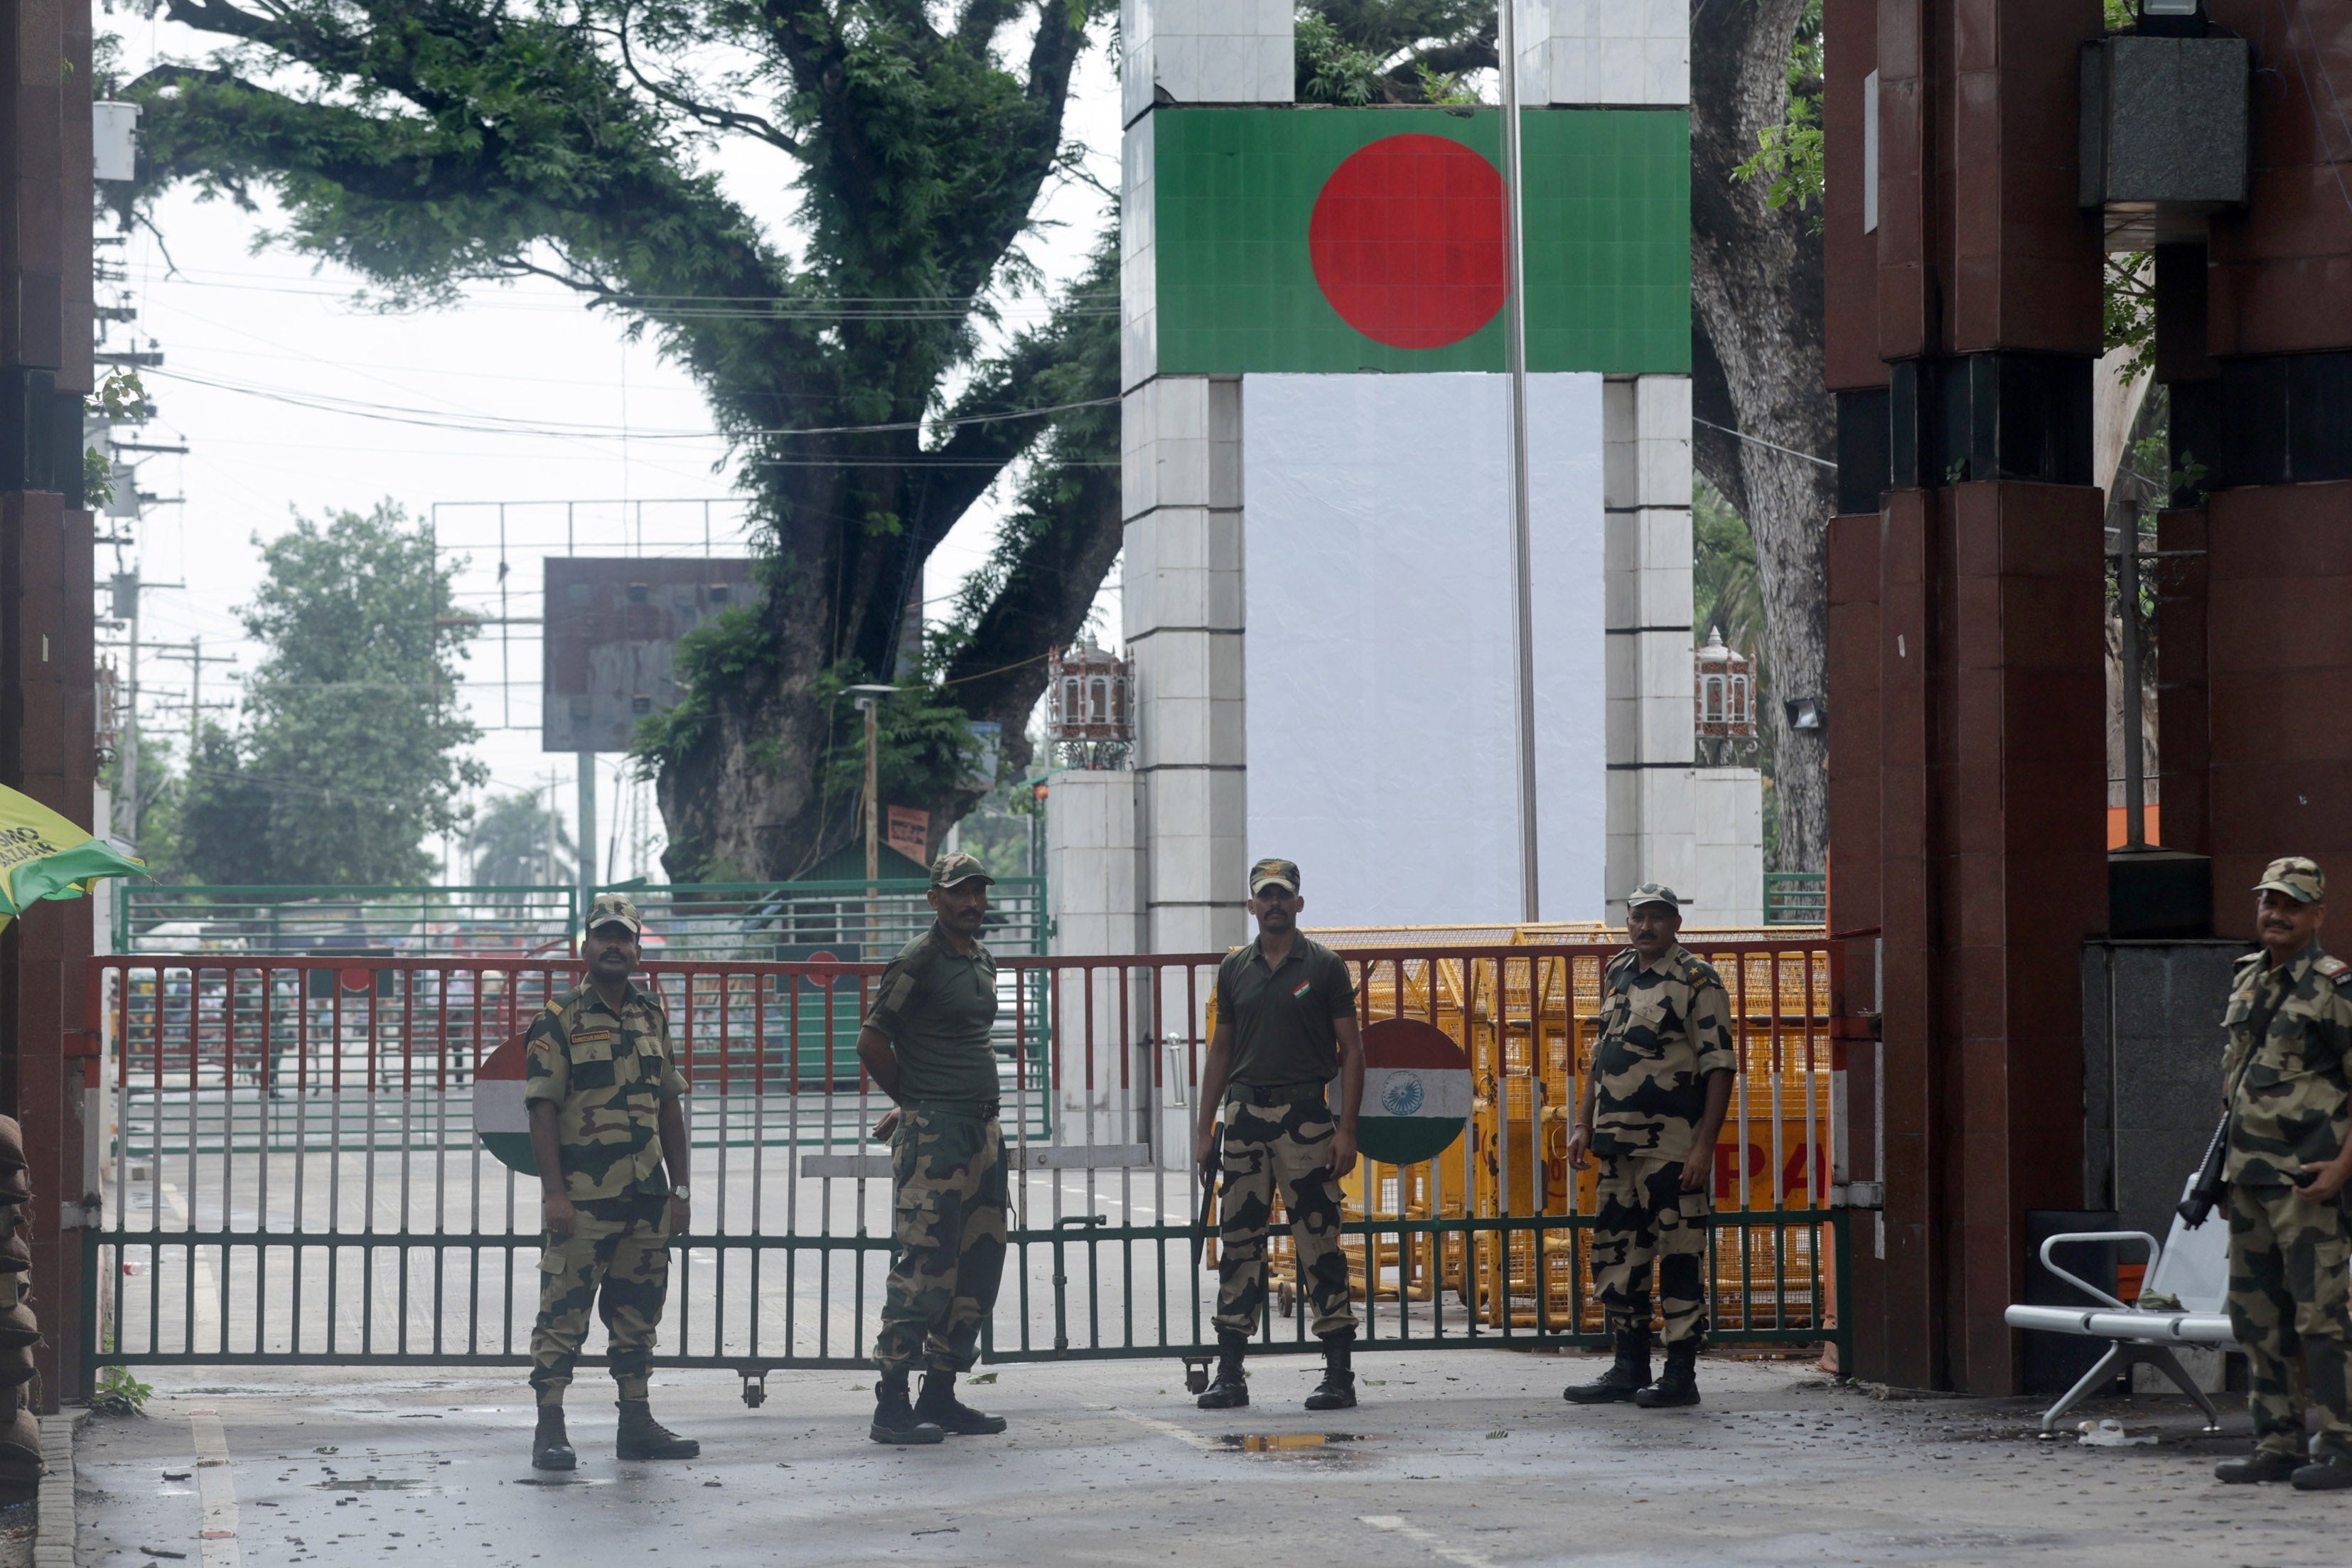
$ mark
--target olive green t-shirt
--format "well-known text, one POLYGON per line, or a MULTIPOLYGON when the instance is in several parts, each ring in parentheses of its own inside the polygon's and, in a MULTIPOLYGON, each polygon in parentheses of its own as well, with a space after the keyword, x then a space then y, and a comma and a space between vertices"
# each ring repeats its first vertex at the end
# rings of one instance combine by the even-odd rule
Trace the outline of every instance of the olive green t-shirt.
POLYGON ((1216 991, 1220 1022, 1230 1021, 1233 1032, 1231 1083, 1254 1089, 1329 1081, 1339 1070, 1336 1020, 1354 1014, 1355 989, 1344 961, 1329 950, 1299 934, 1279 968, 1268 970, 1257 941, 1227 955, 1221 964, 1216 991))
POLYGON ((907 945, 887 968, 876 987, 876 999, 864 1022, 890 1038, 899 1065, 899 1100, 975 1107, 999 1100, 997 1061, 990 1038, 997 1013, 996 972, 992 954, 981 945, 969 956, 959 953, 936 924, 931 930, 907 945))

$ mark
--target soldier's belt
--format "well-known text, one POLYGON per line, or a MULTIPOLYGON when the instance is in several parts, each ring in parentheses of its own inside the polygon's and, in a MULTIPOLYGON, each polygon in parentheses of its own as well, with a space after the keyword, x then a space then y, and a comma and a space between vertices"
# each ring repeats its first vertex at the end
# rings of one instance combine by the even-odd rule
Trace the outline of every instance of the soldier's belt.
POLYGON ((955 1102, 908 1100, 902 1103, 901 1108, 904 1111, 960 1116, 981 1120, 995 1120, 1000 1116, 1001 1102, 955 1102))
POLYGON ((1322 1081, 1266 1087, 1234 1085, 1227 1086, 1224 1097, 1226 1102, 1265 1107, 1323 1101, 1327 1087, 1322 1081))

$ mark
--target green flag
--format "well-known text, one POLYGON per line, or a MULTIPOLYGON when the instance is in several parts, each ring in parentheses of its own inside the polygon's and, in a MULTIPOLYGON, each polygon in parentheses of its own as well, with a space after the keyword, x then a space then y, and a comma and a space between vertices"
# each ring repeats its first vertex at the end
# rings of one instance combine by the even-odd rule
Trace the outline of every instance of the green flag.
POLYGON ((79 898, 100 877, 144 875, 144 862, 118 851, 66 817, 17 791, 0 786, 0 925, 41 900, 79 898))
MULTIPOLYGON (((1153 116, 1151 268, 1158 370, 1169 374, 1497 371, 1504 369, 1505 234, 1499 111, 1391 108, 1160 109, 1153 116)), ((1690 369, 1689 118, 1678 110, 1541 110, 1522 112, 1528 367, 1532 372, 1681 373, 1690 369)))

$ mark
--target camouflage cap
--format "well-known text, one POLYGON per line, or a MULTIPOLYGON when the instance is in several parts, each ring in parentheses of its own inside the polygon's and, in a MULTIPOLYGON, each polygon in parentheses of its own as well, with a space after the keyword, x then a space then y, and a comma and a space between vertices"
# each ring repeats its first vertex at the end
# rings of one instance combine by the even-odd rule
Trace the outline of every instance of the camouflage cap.
POLYGON ((2262 879, 2253 886, 2256 891, 2277 890, 2306 904, 2325 900, 2325 876, 2315 861, 2305 857, 2290 856, 2273 860, 2264 869, 2262 879))
POLYGON ((941 855, 930 868, 929 880, 931 886, 940 888, 953 887, 975 878, 992 884, 995 880, 977 858, 968 853, 957 852, 941 855))
POLYGON ((617 893, 604 893, 594 898, 583 927, 583 931, 592 931, 604 925, 616 923, 624 925, 634 933, 642 934, 645 925, 638 910, 629 899, 617 893))
POLYGON ((1661 903, 1674 907, 1677 911, 1685 901, 1674 890, 1663 884, 1655 882, 1644 882, 1628 894, 1624 901, 1628 912, 1643 905, 1661 903))
POLYGON ((1248 882, 1250 897, 1258 897, 1265 887, 1278 884, 1290 893, 1298 892, 1300 885, 1300 872, 1296 863, 1286 859, 1269 858, 1258 859, 1250 869, 1248 882))

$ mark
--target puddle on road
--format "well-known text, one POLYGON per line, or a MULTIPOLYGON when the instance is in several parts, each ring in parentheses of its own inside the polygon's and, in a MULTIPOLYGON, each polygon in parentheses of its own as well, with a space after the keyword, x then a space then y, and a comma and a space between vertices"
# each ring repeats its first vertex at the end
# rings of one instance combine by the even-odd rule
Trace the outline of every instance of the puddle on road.
POLYGON ((416 1489, 425 1484, 417 1479, 367 1477, 355 1479, 336 1479, 314 1483, 315 1489, 347 1491, 404 1490, 416 1489))
POLYGON ((512 1484, 538 1487, 570 1487, 602 1486, 613 1484, 613 1478, 587 1478, 565 1476, 517 1478, 512 1484))
POLYGON ((1269 1455, 1277 1458, 1338 1457, 1350 1446, 1384 1440, 1386 1435, 1366 1434, 1286 1432, 1223 1435, 1213 1441, 1224 1451, 1269 1455))

